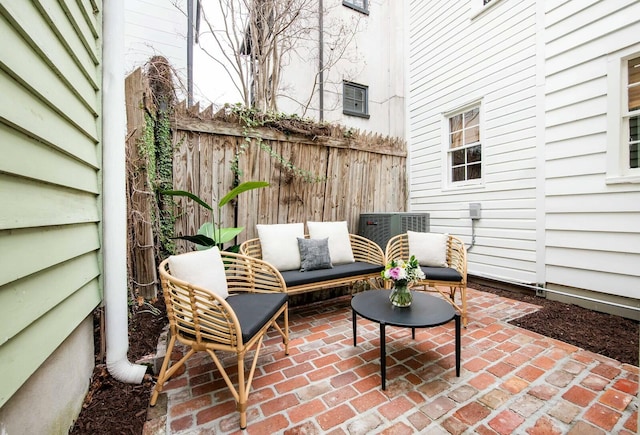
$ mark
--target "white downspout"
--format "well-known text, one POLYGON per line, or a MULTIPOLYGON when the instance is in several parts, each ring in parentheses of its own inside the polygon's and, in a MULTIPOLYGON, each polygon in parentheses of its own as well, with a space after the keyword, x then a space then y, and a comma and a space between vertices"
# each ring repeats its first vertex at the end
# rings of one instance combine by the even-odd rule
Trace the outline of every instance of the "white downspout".
POLYGON ((103 4, 102 118, 103 150, 102 162, 103 202, 103 258, 104 298, 106 325, 106 341, 107 369, 114 378, 124 383, 142 383, 147 367, 130 363, 127 358, 128 345, 127 276, 126 255, 127 251, 126 186, 125 146, 126 126, 124 82, 124 0, 105 0, 103 4))

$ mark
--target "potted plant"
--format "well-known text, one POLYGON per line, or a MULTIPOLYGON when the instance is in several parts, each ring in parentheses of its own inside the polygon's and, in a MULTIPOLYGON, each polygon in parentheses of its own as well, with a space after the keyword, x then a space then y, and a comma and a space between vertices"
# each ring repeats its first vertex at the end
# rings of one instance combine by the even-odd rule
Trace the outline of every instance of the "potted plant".
POLYGON ((201 225, 196 235, 179 236, 175 238, 186 240, 195 243, 198 250, 210 248, 216 246, 223 251, 223 245, 233 239, 244 230, 244 227, 234 228, 223 228, 220 226, 221 222, 221 208, 242 193, 246 191, 269 186, 269 182, 259 181, 248 181, 240 184, 234 188, 217 202, 217 223, 216 220, 216 211, 213 207, 191 192, 179 190, 165 190, 160 193, 173 196, 183 196, 191 199, 207 209, 212 211, 212 220, 201 225))

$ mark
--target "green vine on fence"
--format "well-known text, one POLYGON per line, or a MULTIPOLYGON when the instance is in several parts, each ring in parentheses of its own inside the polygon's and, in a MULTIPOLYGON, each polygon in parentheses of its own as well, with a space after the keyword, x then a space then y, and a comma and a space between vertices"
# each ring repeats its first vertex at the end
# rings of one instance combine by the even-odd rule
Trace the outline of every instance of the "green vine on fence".
POLYGON ((289 115, 271 112, 263 113, 253 108, 249 108, 240 104, 226 106, 239 120, 243 127, 243 133, 244 139, 235 155, 233 159, 231 168, 234 173, 237 181, 243 175, 239 167, 239 160, 254 140, 262 151, 264 151, 287 171, 309 183, 326 181, 326 177, 314 175, 311 171, 306 170, 299 167, 276 151, 262 138, 258 131, 259 128, 272 127, 282 123, 282 121, 292 122, 296 122, 300 124, 307 124, 314 121, 304 120, 296 115, 289 115))
POLYGON ((141 143, 139 145, 139 152, 145 160, 151 189, 154 194, 157 207, 152 207, 152 224, 155 229, 158 249, 157 254, 158 258, 164 258, 176 252, 176 246, 173 238, 176 218, 174 211, 174 199, 158 194, 164 190, 172 189, 173 185, 173 154, 172 133, 170 123, 170 115, 168 110, 160 110, 154 114, 147 111, 145 115, 145 128, 141 143))
POLYGON ((168 110, 160 110, 157 115, 155 132, 157 148, 156 155, 156 180, 155 191, 159 209, 158 224, 159 228, 160 258, 164 258, 169 255, 175 253, 176 246, 173 238, 176 218, 174 210, 174 201, 163 196, 159 192, 173 188, 173 158, 174 150, 172 140, 172 132, 170 124, 170 114, 168 110))

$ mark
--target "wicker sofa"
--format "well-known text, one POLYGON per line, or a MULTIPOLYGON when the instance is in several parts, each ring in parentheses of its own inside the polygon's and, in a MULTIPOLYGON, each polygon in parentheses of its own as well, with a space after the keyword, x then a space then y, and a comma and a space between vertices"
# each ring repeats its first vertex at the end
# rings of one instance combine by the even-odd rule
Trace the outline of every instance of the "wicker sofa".
MULTIPOLYGON (((334 287, 349 285, 362 280, 370 281, 373 286, 379 286, 380 273, 384 268, 384 253, 376 243, 363 237, 353 234, 348 234, 355 262, 346 264, 335 265, 330 268, 301 272, 300 270, 285 270, 280 272, 284 280, 289 294, 296 294, 334 287)), ((259 237, 243 242, 240 246, 240 253, 253 258, 263 259, 261 246, 259 237)))
MULTIPOLYGON (((426 278, 418 283, 418 287, 422 286, 427 291, 437 292, 444 296, 461 314, 465 328, 468 322, 466 289, 467 283, 467 266, 466 247, 460 239, 449 234, 446 246, 446 267, 420 266, 426 278), (456 301, 456 295, 459 289, 459 301, 456 301), (449 289, 443 291, 442 286, 449 289)), ((410 258, 409 238, 406 232, 389 239, 385 251, 385 262, 400 258, 405 259, 410 258)))

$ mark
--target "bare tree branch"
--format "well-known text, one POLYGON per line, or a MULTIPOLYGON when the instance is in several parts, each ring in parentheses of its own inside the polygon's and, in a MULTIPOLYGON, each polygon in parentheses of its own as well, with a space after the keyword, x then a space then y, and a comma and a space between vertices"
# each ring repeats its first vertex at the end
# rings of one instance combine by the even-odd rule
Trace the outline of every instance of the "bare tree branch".
MULTIPOLYGON (((313 0, 216 0, 218 1, 199 2, 199 6, 215 4, 215 9, 210 9, 208 15, 203 9, 200 16, 207 29, 200 33, 198 40, 201 50, 224 70, 231 80, 235 89, 241 94, 245 106, 255 108, 261 111, 277 111, 277 99, 285 96, 283 92, 287 85, 282 82, 282 68, 298 59, 307 62, 313 57, 318 58, 318 41, 310 35, 318 33, 318 13, 317 2, 313 0)), ((345 23, 334 19, 330 28, 322 30, 327 36, 327 54, 322 71, 326 72, 348 57, 347 51, 359 29, 359 17, 355 22, 345 23)), ((309 95, 299 105, 305 115, 317 93, 320 71, 316 71, 309 95)), ((180 8, 181 0, 172 0, 175 6, 180 8)))

